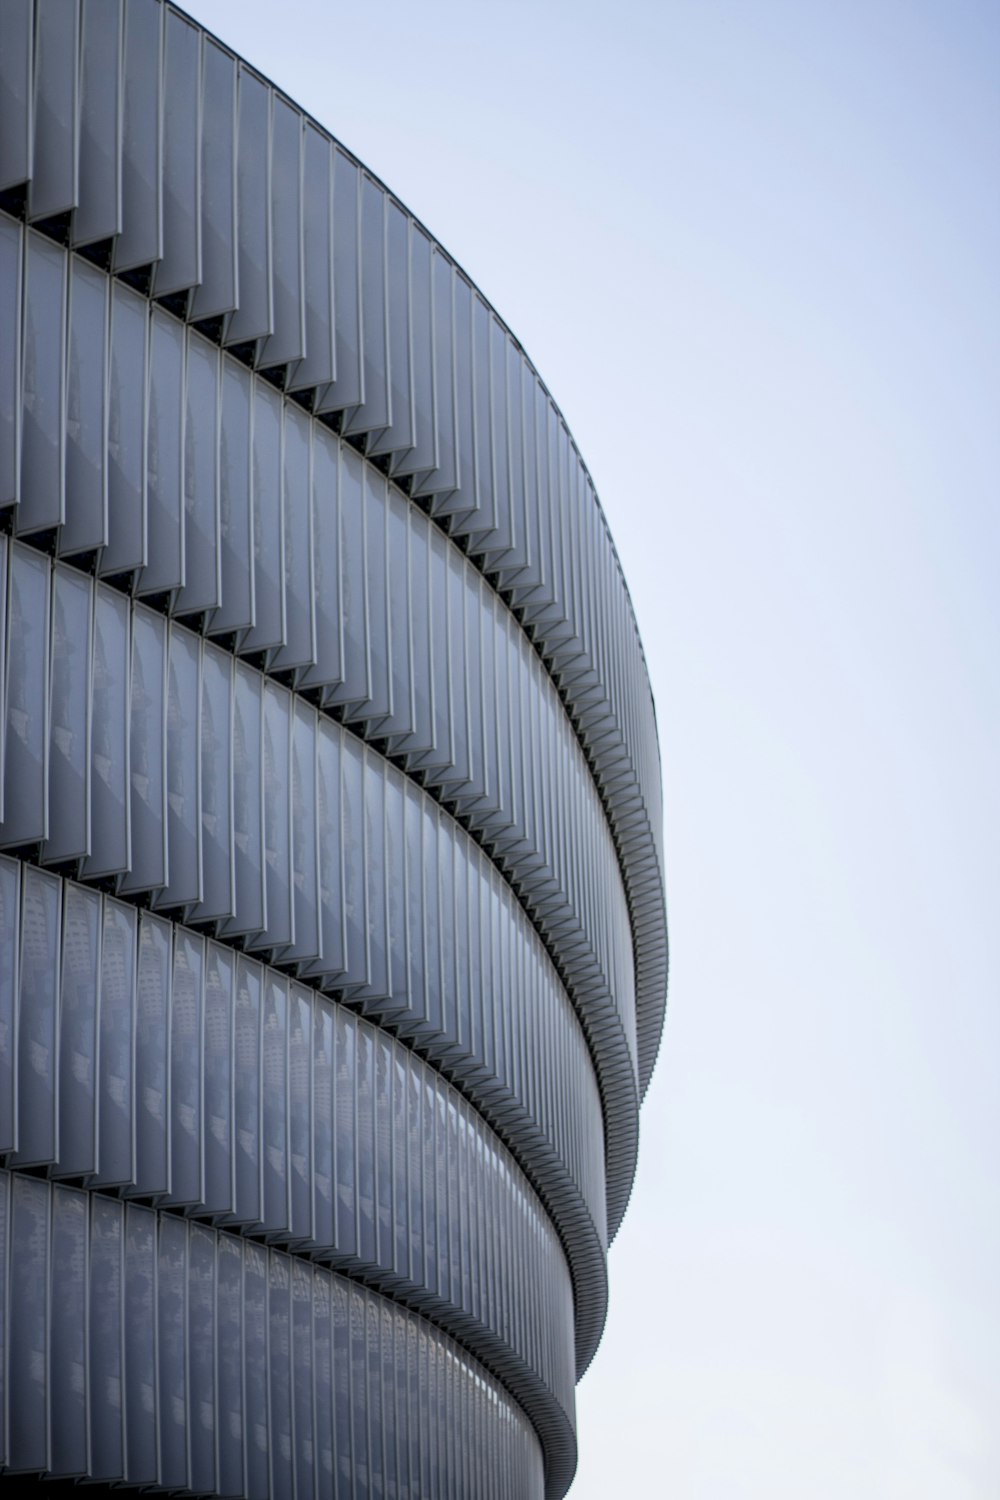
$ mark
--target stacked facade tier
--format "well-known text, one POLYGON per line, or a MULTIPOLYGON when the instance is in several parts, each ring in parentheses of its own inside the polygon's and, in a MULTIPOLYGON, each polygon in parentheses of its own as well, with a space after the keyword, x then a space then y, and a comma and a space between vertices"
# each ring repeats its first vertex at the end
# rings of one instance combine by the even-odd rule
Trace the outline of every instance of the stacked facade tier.
POLYGON ((631 604, 592 484, 559 411, 511 333, 441 246, 355 158, 221 43, 164 0, 6 0, 0 11, 0 988, 0 1256, 4 1294, 0 1463, 8 1472, 230 1495, 563 1495, 575 1468, 573 1385, 594 1354, 607 1310, 605 1252, 625 1209, 635 1169, 639 1106, 658 1046, 666 992, 659 758, 652 698, 631 604))

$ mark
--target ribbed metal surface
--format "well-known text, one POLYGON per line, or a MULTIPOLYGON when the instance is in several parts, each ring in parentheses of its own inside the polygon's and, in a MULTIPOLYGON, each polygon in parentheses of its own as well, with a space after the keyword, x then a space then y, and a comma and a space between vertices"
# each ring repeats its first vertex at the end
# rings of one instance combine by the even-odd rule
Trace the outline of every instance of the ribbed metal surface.
POLYGON ((604 1310, 604 1160, 599 1099, 583 1035, 549 958, 506 883, 465 832, 423 790, 353 734, 262 674, 184 628, 74 569, 0 537, 0 565, 8 550, 6 614, 0 618, 0 652, 9 663, 3 785, 9 810, 0 827, 0 845, 32 845, 43 864, 71 865, 86 878, 115 880, 120 893, 214 927, 221 938, 273 958, 400 1032, 454 1080, 501 1132, 550 1206, 568 1249, 580 1306, 578 1341, 581 1368, 599 1336, 604 1310))
MULTIPOLYGON (((549 678, 514 618, 459 549, 369 463, 262 379, 223 357, 202 336, 157 307, 147 321, 145 300, 31 230, 23 244, 25 288, 11 319, 23 308, 27 411, 15 523, 19 537, 50 539, 64 559, 96 554, 98 573, 190 621, 313 697, 404 764, 473 830, 511 881, 552 951, 591 1041, 608 1119, 608 1221, 618 1223, 634 1174, 636 1143, 635 971, 627 903, 608 826, 576 737, 549 678)), ((21 233, 9 220, 0 234, 21 233)))
MULTIPOLYGON (((153 1415, 162 1466, 141 1482, 202 1492, 313 1494, 318 1447, 295 1457, 272 1393, 300 1377, 283 1312, 287 1295, 324 1296, 331 1307, 344 1270, 411 1312, 361 1297, 360 1326, 389 1324, 380 1385, 350 1340, 328 1358, 334 1420, 351 1422, 350 1455, 330 1450, 345 1493, 549 1494, 565 1492, 575 1464, 572 1381, 589 1362, 606 1310, 605 1250, 627 1203, 635 1165, 639 1100, 658 1042, 666 984, 658 759, 652 700, 626 588, 590 481, 556 407, 511 334, 419 223, 349 153, 200 27, 162 0, 11 0, 0 8, 0 1152, 23 1204, 46 1193, 47 1255, 63 1242, 52 1226, 74 1217, 90 1263, 106 1266, 102 1225, 148 1224, 153 1243, 174 1244, 157 1273, 192 1306, 224 1262, 274 1288, 231 1302, 240 1340, 253 1322, 266 1350, 267 1422, 242 1429, 223 1478, 220 1413, 208 1422, 193 1372, 222 1371, 223 1343, 185 1341, 175 1322, 137 1300, 136 1347, 170 1345, 172 1375, 157 1356, 153 1415), (458 1340, 507 1395, 483 1406, 482 1450, 453 1435, 436 1478, 356 1437, 385 1421, 385 1391, 404 1388, 428 1440, 451 1402, 486 1389, 469 1360, 425 1409, 394 1320, 417 1314, 458 1340)), ((17 1346, 43 1384, 48 1474, 133 1479, 94 1464, 60 1468, 58 1444, 81 1442, 54 1414, 60 1377, 42 1324, 17 1346)), ((88 1372, 110 1357, 90 1313, 88 1372)), ((316 1415, 325 1401, 305 1360, 302 1399, 316 1415)), ((129 1269, 118 1257, 119 1320, 129 1269)))
POLYGON ((136 1204, 0 1170, 0 1315, 5 1321, 1 1364, 0 1457, 7 1472, 87 1479, 169 1491, 274 1500, 311 1496, 482 1496, 497 1500, 540 1500, 544 1493, 541 1450, 530 1423, 500 1385, 456 1342, 396 1303, 300 1257, 136 1204))
POLYGON ((623 860, 637 946, 641 1084, 644 1089, 658 1043, 666 981, 659 764, 653 704, 627 589, 593 487, 559 413, 518 344, 440 246, 350 155, 245 65, 172 8, 151 0, 42 5, 33 28, 31 0, 11 0, 3 18, 8 86, 0 129, 10 142, 0 161, 0 188, 25 205, 29 220, 55 229, 191 318, 337 424, 429 506, 516 607, 565 698, 602 792, 623 860), (119 59, 121 106, 115 109, 106 70, 119 59))
POLYGON ((432 1318, 487 1361, 520 1399, 564 1469, 572 1472, 575 1367, 572 1288, 555 1229, 515 1163, 472 1107, 402 1043, 288 976, 192 931, 34 867, 0 858, 0 949, 17 955, 17 983, 0 997, 5 1110, 0 1121, 0 1154, 17 1170, 31 1169, 222 1224, 354 1275, 432 1318))

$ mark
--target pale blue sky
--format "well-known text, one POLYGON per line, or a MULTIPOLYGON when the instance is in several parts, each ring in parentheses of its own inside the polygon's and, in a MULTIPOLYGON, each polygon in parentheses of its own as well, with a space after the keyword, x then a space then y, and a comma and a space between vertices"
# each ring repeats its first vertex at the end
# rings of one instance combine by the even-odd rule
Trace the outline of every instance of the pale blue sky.
POLYGON ((695 1500, 992 1500, 1000 1493, 1000 922, 1000 595, 1000 5, 969 0, 698 0, 460 4, 450 0, 191 0, 191 10, 312 112, 386 181, 452 251, 518 334, 563 408, 597 484, 630 581, 656 694, 663 750, 672 974, 662 1054, 645 1110, 636 1197, 611 1256, 611 1319, 602 1349, 579 1391, 580 1467, 571 1500, 648 1495, 695 1500))

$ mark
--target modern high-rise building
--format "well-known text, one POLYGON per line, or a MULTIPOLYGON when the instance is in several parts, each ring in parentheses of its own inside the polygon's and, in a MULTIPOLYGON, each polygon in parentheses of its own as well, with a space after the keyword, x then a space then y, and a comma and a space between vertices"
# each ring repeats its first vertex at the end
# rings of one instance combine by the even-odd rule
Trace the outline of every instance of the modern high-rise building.
POLYGON ((510 330, 421 223, 315 121, 182 12, 159 0, 4 0, 0 7, 0 1339, 0 1469, 12 1475, 230 1497, 515 1500, 563 1496, 575 1469, 574 1384, 594 1354, 606 1315, 606 1248, 625 1210, 635 1168, 638 1108, 658 1048, 667 986, 659 763, 653 701, 629 596, 592 482, 556 405, 510 330))

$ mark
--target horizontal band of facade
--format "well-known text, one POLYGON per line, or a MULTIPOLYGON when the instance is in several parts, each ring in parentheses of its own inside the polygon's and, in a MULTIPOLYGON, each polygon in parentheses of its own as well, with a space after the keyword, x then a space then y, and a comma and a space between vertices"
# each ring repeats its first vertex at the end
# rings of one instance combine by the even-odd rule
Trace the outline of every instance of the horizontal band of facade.
MULTIPOLYGON (((176 319, 86 264, 35 232, 27 233, 23 294, 10 296, 11 317, 23 316, 25 419, 21 438, 17 532, 53 543, 61 555, 84 561, 96 554, 98 570, 204 627, 336 711, 422 778, 465 821, 509 876, 552 949, 595 1048, 608 1122, 608 1222, 615 1228, 626 1204, 636 1163, 634 969, 628 906, 603 810, 557 692, 507 609, 452 542, 350 447, 176 319)), ((0 216, 0 230, 13 247, 22 228, 0 216)))
POLYGON ((0 1154, 10 1166, 148 1201, 281 1245, 375 1285, 460 1339, 519 1399, 542 1437, 549 1467, 575 1461, 573 1294, 555 1228, 514 1162, 471 1105, 400 1042, 305 986, 197 934, 28 865, 0 859, 0 950, 10 971, 0 979, 0 1025, 11 1044, 0 1049, 0 1154))
POLYGON ((138 1204, 0 1170, 0 1465, 4 1471, 258 1500, 312 1500, 316 1493, 353 1500, 360 1495, 479 1496, 487 1500, 543 1500, 546 1490, 542 1453, 531 1423, 505 1390, 456 1342, 395 1302, 302 1258, 138 1204))
MULTIPOLYGON (((324 416, 428 507, 512 603, 557 683, 585 748, 627 870, 637 971, 640 1087, 649 1076, 661 1026, 666 963, 657 738, 648 679, 628 594, 593 488, 560 415, 515 340, 441 248, 355 160, 267 83, 174 9, 155 0, 87 6, 13 0, 4 9, 4 116, 0 121, 0 187, 9 206, 190 319, 324 416), (121 93, 107 87, 107 77, 121 68, 121 93)), ((0 457, 5 488, 12 468, 7 450, 0 457)))
POLYGON ((43 861, 97 882, 113 880, 121 893, 203 925, 346 999, 399 1033, 453 1079, 507 1142, 553 1215, 569 1255, 578 1305, 578 1364, 585 1368, 600 1335, 606 1306, 604 1153, 600 1103, 586 1043, 552 962, 502 876, 477 846, 426 792, 338 723, 220 648, 94 579, 13 541, 1 655, 8 661, 6 732, 1 738, 5 800, 0 842, 33 849, 43 861))

